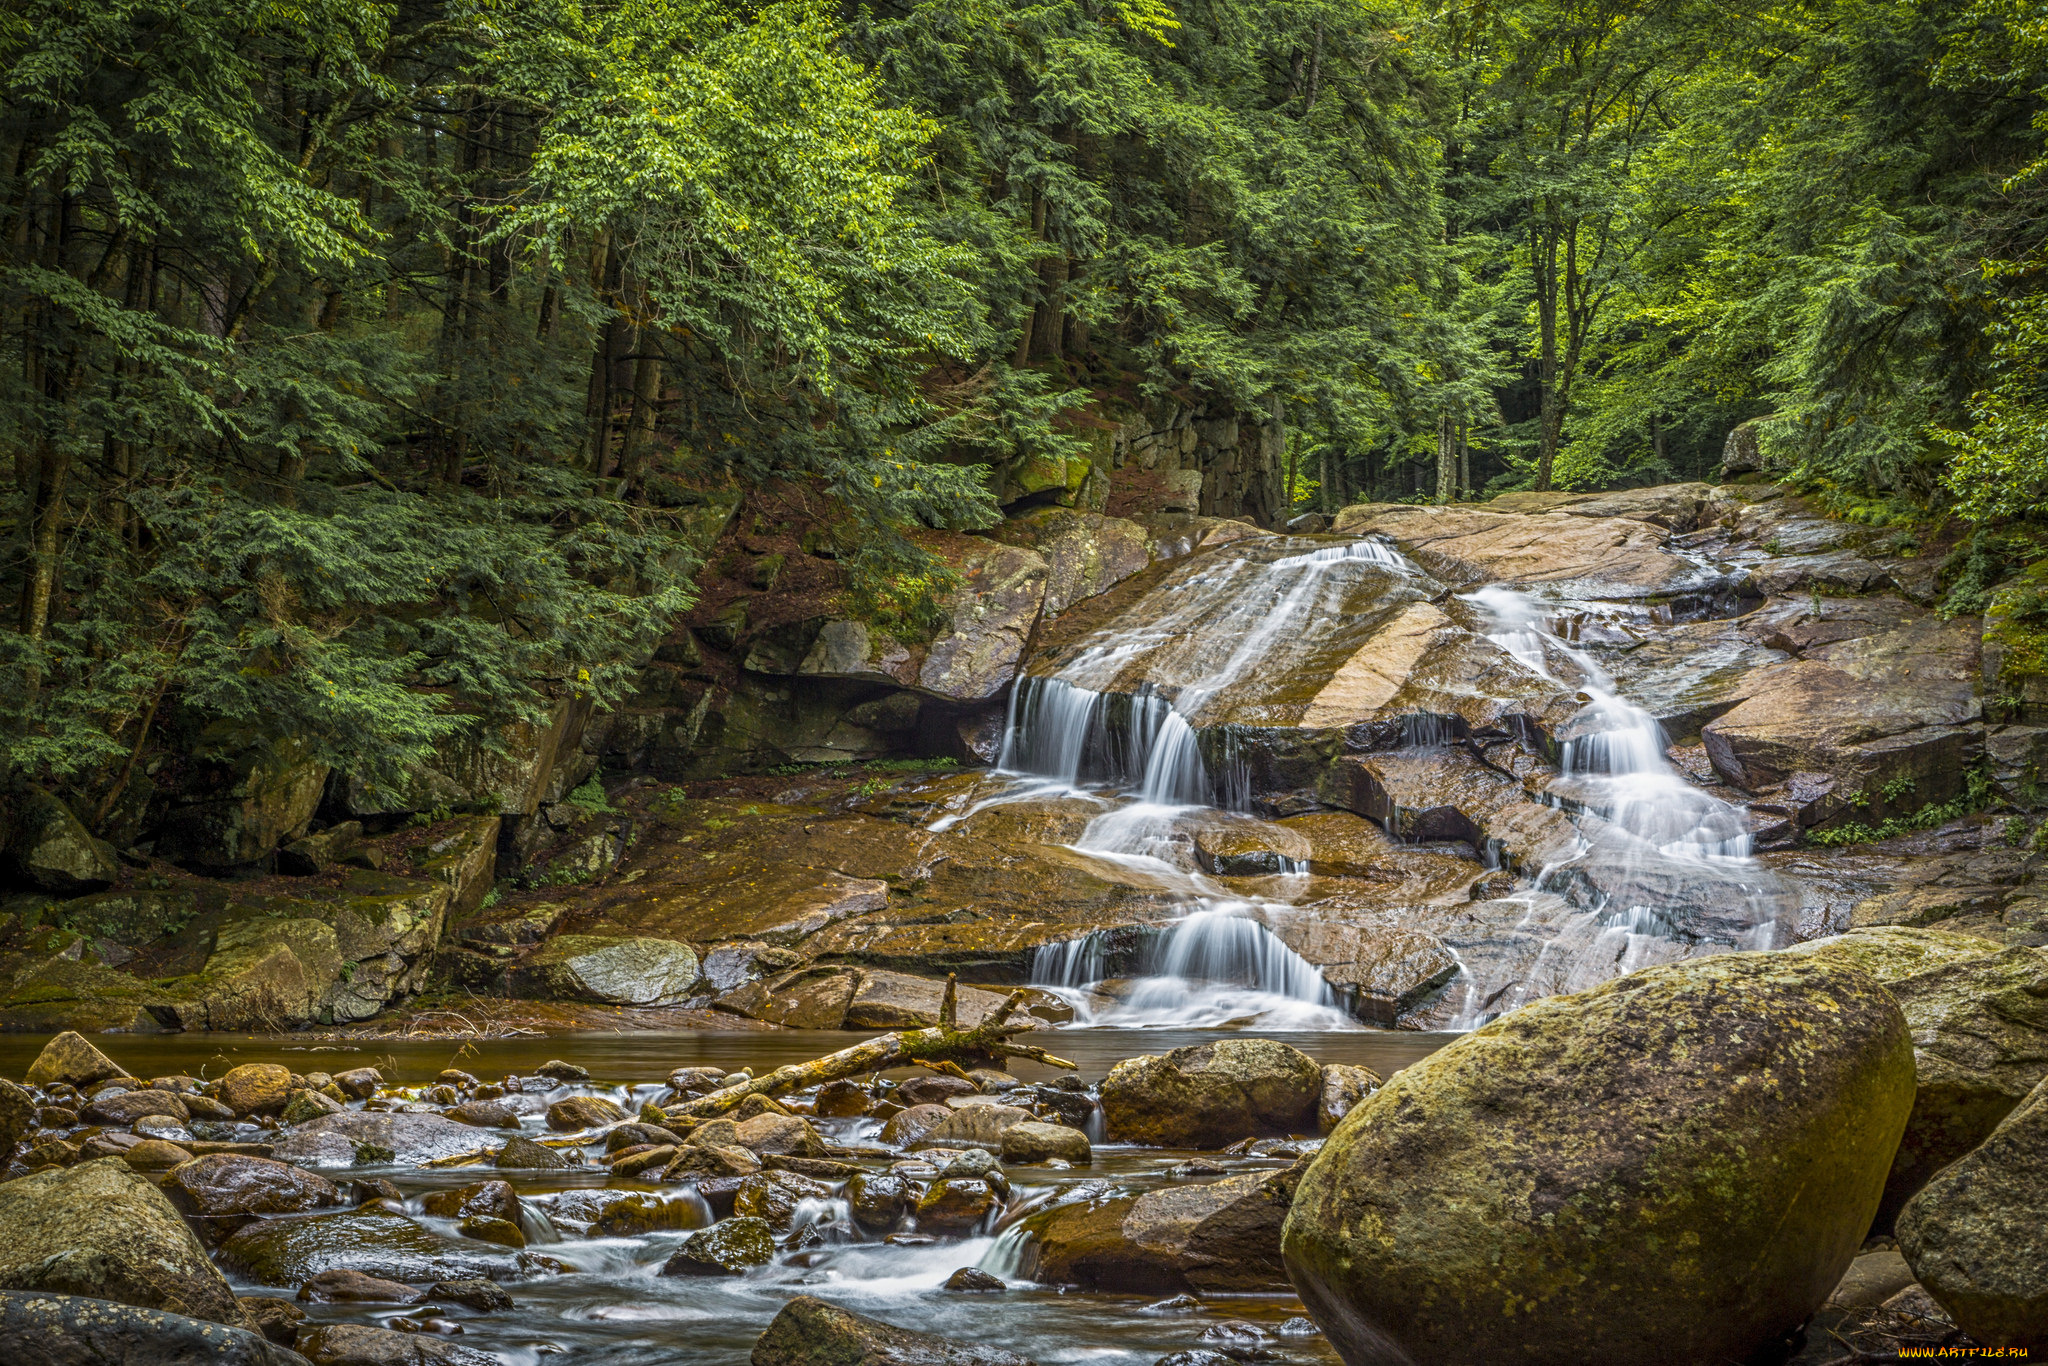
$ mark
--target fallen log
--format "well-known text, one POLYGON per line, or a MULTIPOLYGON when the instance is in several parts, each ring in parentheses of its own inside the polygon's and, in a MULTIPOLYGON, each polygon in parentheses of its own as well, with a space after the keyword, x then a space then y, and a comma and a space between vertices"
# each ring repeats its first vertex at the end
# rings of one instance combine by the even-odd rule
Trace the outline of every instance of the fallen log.
POLYGON ((1021 1058, 1073 1071, 1078 1064, 1054 1056, 1039 1047, 1011 1042, 1015 1036, 1035 1030, 1037 1022, 1029 1017, 1011 1021, 1011 1016, 1027 1001, 1028 993, 1020 989, 975 1026, 963 1030, 945 1023, 917 1030, 891 1032, 821 1058, 781 1067, 752 1080, 664 1109, 669 1118, 712 1118, 731 1110, 753 1095, 780 1096, 834 1081, 914 1065, 965 1077, 959 1064, 990 1058, 1021 1058))

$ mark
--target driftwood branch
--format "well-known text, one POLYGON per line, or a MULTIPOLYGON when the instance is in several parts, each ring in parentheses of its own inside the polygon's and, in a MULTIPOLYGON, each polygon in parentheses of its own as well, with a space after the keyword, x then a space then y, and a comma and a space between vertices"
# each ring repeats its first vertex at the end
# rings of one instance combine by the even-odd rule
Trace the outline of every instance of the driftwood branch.
POLYGON ((844 1078, 913 1065, 964 1077, 960 1064, 992 1057, 1017 1057, 1068 1070, 1076 1070, 1076 1063, 1054 1056, 1038 1047, 1010 1042, 1014 1036, 1032 1031, 1038 1022, 1029 1018, 1012 1021, 1009 1017, 1028 997, 1021 989, 977 1025, 967 1029, 949 1028, 943 1024, 922 1029, 889 1033, 808 1062, 786 1065, 755 1079, 664 1109, 669 1118, 712 1118, 730 1111, 752 1096, 776 1097, 844 1078))

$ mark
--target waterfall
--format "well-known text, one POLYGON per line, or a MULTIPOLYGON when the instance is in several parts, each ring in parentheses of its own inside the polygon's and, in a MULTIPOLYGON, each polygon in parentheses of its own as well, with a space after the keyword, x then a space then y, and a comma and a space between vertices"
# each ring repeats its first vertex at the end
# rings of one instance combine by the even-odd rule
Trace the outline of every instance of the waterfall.
POLYGON ((1788 932, 1792 905, 1780 880, 1754 858, 1744 813, 1694 786, 1668 762, 1666 736, 1656 718, 1620 695, 1610 675, 1590 656, 1548 626, 1543 604, 1525 593, 1491 586, 1463 595, 1492 619, 1490 638, 1533 671, 1588 697, 1560 746, 1560 778, 1552 793, 1572 811, 1581 836, 1575 847, 1540 870, 1531 889, 1513 895, 1528 911, 1515 928, 1537 946, 1532 962, 1508 958, 1514 970, 1493 974, 1466 964, 1454 1027, 1471 1028, 1539 995, 1582 989, 1629 970, 1704 952, 1776 947, 1788 932))

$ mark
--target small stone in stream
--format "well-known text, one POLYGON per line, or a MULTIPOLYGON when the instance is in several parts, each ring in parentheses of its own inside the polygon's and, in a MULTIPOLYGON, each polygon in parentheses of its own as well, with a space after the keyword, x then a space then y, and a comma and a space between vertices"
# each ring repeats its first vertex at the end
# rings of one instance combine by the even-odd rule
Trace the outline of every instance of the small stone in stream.
POLYGON ((486 1279, 465 1280, 437 1282, 429 1288, 426 1298, 458 1304, 478 1312, 507 1311, 515 1306, 511 1296, 494 1282, 486 1279))
POLYGON ((1255 1158, 1293 1160, 1307 1153, 1316 1151, 1319 1145, 1311 1142, 1301 1142, 1271 1139, 1254 1142, 1248 1150, 1248 1155, 1255 1158))
POLYGON ((1206 1177, 1222 1176, 1227 1174, 1228 1168, 1221 1164, 1205 1158, 1194 1158, 1175 1164, 1167 1170, 1170 1177, 1183 1181, 1206 1177))
POLYGON ((195 1136, 184 1124, 173 1117, 164 1115, 146 1115, 134 1121, 132 1128, 139 1136, 164 1140, 168 1142, 188 1144, 195 1141, 195 1136))
POLYGON ((299 1325, 306 1317, 306 1312, 290 1301, 270 1296, 243 1296, 236 1298, 246 1323, 254 1330, 273 1343, 288 1347, 294 1342, 299 1325))
POLYGON ((1348 1064, 1325 1064, 1322 1070, 1322 1080, 1317 1109, 1318 1127, 1326 1133, 1333 1129, 1355 1105, 1378 1089, 1383 1083, 1379 1075, 1369 1068, 1348 1064))
POLYGON ((801 1116, 763 1113, 736 1124, 734 1142, 762 1156, 772 1154, 816 1158, 826 1157, 825 1144, 812 1125, 801 1116))
POLYGON ((466 1072, 453 1068, 445 1069, 437 1075, 437 1082, 462 1088, 473 1088, 479 1084, 476 1077, 466 1072))
POLYGON ((1320 1334, 1321 1330, 1312 1320, 1304 1316, 1294 1316, 1282 1322, 1275 1331, 1279 1336, 1290 1337, 1312 1337, 1320 1334))
POLYGON ((499 1358, 481 1351, 434 1339, 356 1324, 326 1324, 301 1333, 296 1348, 314 1366, 499 1366, 499 1358))
POLYGON ((215 1096, 239 1116, 277 1113, 285 1107, 292 1090, 292 1073, 280 1064, 242 1064, 232 1069, 221 1078, 215 1096))
POLYGON ((1084 1130, 1096 1119, 1097 1105, 1085 1092, 1078 1092, 1042 1085, 1033 1089, 1030 1098, 1039 1110, 1050 1112, 1060 1122, 1074 1128, 1084 1130))
POLYGON ((679 1150, 676 1145, 669 1144, 644 1148, 630 1153, 611 1164, 612 1175, 621 1178, 631 1178, 648 1171, 665 1169, 674 1159, 679 1150))
POLYGON ((663 1180, 678 1180, 691 1174, 719 1178, 745 1178, 763 1170, 762 1161, 750 1150, 734 1145, 707 1146, 694 1144, 678 1150, 673 1160, 663 1173, 663 1180))
POLYGON ((12 1366, 252 1366, 305 1366, 304 1359, 245 1326, 237 1308, 234 1326, 85 1296, 39 1292, 0 1291, 0 1359, 12 1366))
POLYGON ((616 1152, 629 1146, 642 1145, 658 1146, 663 1145, 681 1146, 684 1139, 673 1130, 644 1122, 636 1122, 621 1125, 610 1132, 607 1136, 605 1145, 608 1152, 616 1152))
POLYGON ((1221 1352, 1205 1349, 1190 1349, 1172 1353, 1159 1359, 1153 1366, 1236 1366, 1235 1359, 1221 1352))
POLYGON ((1205 1328, 1199 1337, 1199 1341, 1235 1360, 1242 1361, 1263 1359, 1272 1355, 1265 1345, 1267 1334, 1256 1325, 1243 1321, 1224 1321, 1205 1328))
POLYGON ((465 1237, 515 1249, 523 1249, 526 1245, 524 1234, 516 1223, 505 1219, 487 1216, 470 1216, 463 1219, 458 1226, 458 1232, 465 1237))
POLYGON ((580 1163, 564 1152, 544 1146, 523 1136, 514 1136, 495 1154, 494 1165, 501 1169, 559 1170, 577 1167, 580 1163))
POLYGON ((930 1185, 917 1202, 916 1212, 918 1228, 963 1235, 977 1228, 998 1203, 995 1192, 987 1179, 947 1177, 930 1185))
POLYGON ((891 1095, 894 1100, 908 1107, 927 1105, 942 1105, 950 1097, 978 1094, 978 1089, 973 1082, 959 1078, 942 1075, 914 1077, 900 1084, 891 1095))
POLYGON ((466 1334, 466 1328, 450 1319, 430 1315, 419 1317, 401 1317, 390 1321, 394 1331, 449 1336, 466 1334))
POLYGON ((127 1126, 146 1116, 160 1116, 172 1118, 182 1123, 190 1117, 190 1112, 178 1097, 169 1093, 144 1090, 130 1090, 99 1095, 86 1104, 81 1116, 87 1123, 111 1126, 127 1126))
POLYGON ((588 1129, 625 1120, 627 1116, 622 1108, 608 1099, 596 1096, 574 1096, 556 1102, 549 1107, 546 1117, 547 1127, 561 1133, 588 1129))
POLYGON ((793 1173, 776 1171, 761 1173, 745 1178, 735 1195, 734 1212, 737 1217, 753 1217, 766 1221, 772 1228, 785 1229, 790 1226, 799 1203, 808 1199, 823 1199, 829 1196, 829 1187, 793 1173))
POLYGON ((398 1204, 403 1204, 403 1196, 394 1183, 382 1178, 361 1178, 349 1183, 349 1194, 354 1203, 362 1204, 377 1200, 388 1200, 398 1204))
POLYGON ((951 1117, 953 1112, 940 1103, 913 1106, 890 1118, 884 1125, 878 1136, 880 1143, 892 1147, 906 1147, 917 1141, 928 1131, 951 1117))
POLYGON ((372 1066, 333 1074, 333 1082, 353 1098, 361 1100, 371 1098, 383 1081, 380 1071, 372 1066))
POLYGON ((1004 1130, 1002 1156, 1006 1162, 1025 1163, 1041 1163, 1055 1159, 1076 1163, 1092 1162, 1092 1149, 1085 1134, 1077 1130, 1060 1125, 1026 1122, 1004 1130))
POLYGON ((296 1125, 342 1111, 345 1106, 325 1095, 312 1089, 300 1089, 291 1094, 280 1116, 286 1124, 296 1125))
POLYGON ((296 1298, 303 1303, 417 1303, 422 1297, 419 1291, 403 1283, 373 1276, 360 1271, 342 1268, 333 1268, 316 1273, 300 1286, 296 1298))
MULTIPOLYGON (((529 1276, 542 1275, 555 1276, 575 1273, 580 1269, 561 1259, 527 1250, 516 1254, 516 1264, 521 1274, 529 1276)), ((465 1280, 478 1279, 466 1276, 465 1280)))
POLYGON ((850 1179, 845 1192, 853 1218, 862 1228, 872 1232, 893 1228, 913 1199, 909 1182, 896 1174, 865 1172, 850 1179))
POLYGON ((824 1237, 816 1223, 807 1223, 792 1232, 784 1239, 783 1246, 786 1250, 803 1250, 821 1246, 824 1242, 824 1237))
POLYGON ((590 1075, 587 1069, 575 1064, 557 1059, 546 1062, 534 1070, 536 1075, 563 1082, 578 1082, 587 1081, 590 1075))
POLYGON ((967 1149, 949 1154, 939 1169, 942 1175, 950 1177, 1002 1178, 1001 1164, 993 1154, 983 1149, 967 1149))
POLYGON ((875 1320, 810 1296, 798 1296, 788 1301, 755 1344, 751 1358, 752 1366, 816 1366, 820 1363, 917 1363, 932 1366, 1033 1366, 1027 1359, 1000 1348, 937 1337, 875 1320))
POLYGON ((740 1275, 750 1268, 767 1264, 775 1257, 773 1230, 765 1220, 751 1217, 734 1217, 693 1234, 680 1245, 659 1271, 662 1276, 740 1275))
POLYGON ((425 1196, 422 1202, 424 1212, 438 1217, 459 1218, 470 1216, 484 1216, 518 1223, 520 1216, 520 1206, 516 1192, 509 1182, 494 1179, 468 1184, 452 1190, 435 1191, 425 1196))
POLYGON ((1178 1314, 1196 1312, 1202 1308, 1201 1301, 1191 1294, 1182 1293, 1144 1306, 1140 1312, 1151 1314, 1178 1314))
POLYGON ((55 1129, 71 1127, 79 1123, 77 1112, 58 1106, 43 1106, 34 1108, 33 1117, 34 1123, 39 1127, 47 1129, 55 1129))
POLYGON ((942 1288, 947 1290, 969 1292, 994 1292, 1007 1290, 1007 1283, 995 1276, 974 1267, 963 1267, 958 1269, 943 1283, 942 1288))
POLYGON ((457 1122, 481 1128, 518 1129, 521 1124, 520 1117, 509 1107, 498 1101, 473 1099, 454 1106, 445 1111, 447 1117, 457 1122))
POLYGON ((978 1147, 1000 1152, 1006 1131, 1019 1124, 1035 1122, 1029 1111, 991 1101, 951 1110, 946 1118, 925 1131, 915 1142, 914 1146, 953 1148, 978 1147))
POLYGON ((852 1118, 866 1115, 872 1105, 872 1099, 864 1088, 853 1082, 841 1079, 828 1083, 819 1089, 813 1103, 813 1113, 822 1118, 852 1118))
POLYGON ((138 1135, 123 1131, 106 1131, 93 1134, 84 1141, 80 1156, 87 1161, 111 1157, 118 1158, 124 1156, 127 1151, 145 1141, 138 1135))
POLYGON ((62 1082, 81 1087, 110 1078, 127 1078, 129 1074, 77 1032, 65 1031, 51 1039, 32 1062, 24 1078, 29 1085, 44 1086, 52 1082, 62 1082))
POLYGON ((438 1085, 428 1088, 419 1094, 420 1101, 437 1107, 451 1107, 460 1103, 462 1098, 458 1090, 452 1086, 438 1085))
POLYGON ((728 1113, 728 1117, 740 1124, 765 1115, 776 1116, 788 1116, 792 1112, 768 1096, 754 1095, 746 1098, 728 1113))
POLYGON ((668 1085, 680 1095, 692 1095, 705 1094, 722 1086, 726 1073, 723 1069, 715 1067, 687 1067, 675 1069, 669 1076, 668 1085))
POLYGON ((193 1154, 181 1146, 158 1139, 146 1139, 126 1149, 120 1156, 136 1171, 145 1173, 166 1172, 193 1159, 193 1154))
POLYGON ((969 1079, 985 1094, 1002 1094, 1020 1089, 1024 1084, 1010 1073, 991 1068, 977 1068, 969 1071, 969 1079))
POLYGON ((883 1240, 886 1246, 919 1247, 933 1245, 939 1240, 929 1234, 903 1232, 889 1234, 883 1240))
POLYGON ((222 1121, 231 1121, 237 1118, 232 1108, 210 1096, 194 1093, 181 1093, 179 1098, 192 1118, 222 1121))
POLYGON ((688 1144, 707 1147, 726 1146, 736 1146, 739 1142, 738 1124, 728 1118, 719 1118, 704 1122, 692 1129, 685 1140, 688 1144))

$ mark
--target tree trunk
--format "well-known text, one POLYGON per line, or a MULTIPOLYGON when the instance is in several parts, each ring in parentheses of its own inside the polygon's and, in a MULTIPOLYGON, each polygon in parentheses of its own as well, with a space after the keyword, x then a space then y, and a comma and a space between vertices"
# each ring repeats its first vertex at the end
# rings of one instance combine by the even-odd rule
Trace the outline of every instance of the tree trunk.
POLYGON ((1532 227, 1532 263, 1539 327, 1538 373, 1540 397, 1539 457, 1534 490, 1542 492, 1551 490, 1553 469, 1561 432, 1562 416, 1558 386, 1559 371, 1557 349, 1557 236, 1555 230, 1545 226, 1532 227))
POLYGON ((652 328, 636 328, 635 347, 636 359, 633 377, 633 405, 621 448, 619 464, 621 498, 636 494, 642 485, 656 420, 661 385, 662 363, 652 328))
POLYGON ((1461 495, 1470 496, 1475 492, 1472 481, 1469 438, 1469 423, 1459 422, 1457 430, 1458 458, 1459 473, 1457 478, 1461 495))
POLYGON ((1440 505, 1454 502, 1457 489, 1456 450, 1453 421, 1447 408, 1440 414, 1437 436, 1436 465, 1436 500, 1440 505))

